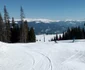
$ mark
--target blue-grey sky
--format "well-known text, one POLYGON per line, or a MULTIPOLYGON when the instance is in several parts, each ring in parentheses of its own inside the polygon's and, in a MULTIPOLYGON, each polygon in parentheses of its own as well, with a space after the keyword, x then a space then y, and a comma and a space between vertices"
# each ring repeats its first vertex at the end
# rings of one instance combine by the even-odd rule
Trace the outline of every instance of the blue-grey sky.
POLYGON ((0 0, 0 11, 3 15, 3 8, 5 4, 8 12, 9 12, 9 16, 12 17, 16 18, 20 18, 20 6, 21 6, 23 7, 26 18, 42 18, 46 19, 44 18, 49 19, 60 20, 71 19, 78 20, 85 19, 85 0, 0 0))

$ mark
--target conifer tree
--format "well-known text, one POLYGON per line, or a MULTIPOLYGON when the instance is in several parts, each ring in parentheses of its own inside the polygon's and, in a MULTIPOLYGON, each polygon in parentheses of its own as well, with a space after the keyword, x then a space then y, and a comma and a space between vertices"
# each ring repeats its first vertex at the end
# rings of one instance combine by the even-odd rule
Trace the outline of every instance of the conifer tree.
POLYGON ((35 42, 36 40, 35 33, 33 27, 31 27, 29 33, 29 38, 30 42, 35 42))
POLYGON ((4 6, 4 21, 6 24, 9 20, 9 15, 7 11, 6 6, 4 6))
POLYGON ((28 27, 27 21, 25 21, 24 24, 24 33, 23 31, 24 35, 24 41, 25 43, 28 42, 28 35, 29 37, 28 32, 29 28, 28 27))
POLYGON ((19 35, 20 37, 19 32, 19 27, 17 23, 16 25, 13 17, 12 16, 12 21, 11 34, 11 42, 14 43, 19 42, 19 35))
POLYGON ((24 32, 23 34, 24 30, 24 14, 22 6, 20 8, 20 16, 21 20, 20 29, 20 42, 23 42, 24 40, 24 32))
POLYGON ((14 43, 15 41, 15 22, 13 17, 12 16, 12 20, 11 31, 11 42, 14 43))
POLYGON ((28 42, 28 28, 27 21, 24 22, 25 15, 24 14, 23 8, 21 6, 20 11, 21 22, 20 29, 20 42, 24 42, 24 43, 28 42))
POLYGON ((28 25, 26 20, 23 24, 24 25, 21 24, 20 32, 21 32, 20 38, 20 42, 28 43, 26 42, 30 41, 28 39, 29 34, 28 36, 29 32, 28 34, 29 30, 28 25))
POLYGON ((1 13, 0 14, 0 41, 3 41, 3 21, 1 13))
POLYGON ((15 24, 14 17, 12 17, 12 28, 15 28, 15 24))
POLYGON ((9 16, 5 5, 4 8, 4 21, 5 25, 4 28, 5 26, 4 31, 4 38, 5 42, 10 42, 11 31, 10 30, 10 25, 9 16))
POLYGON ((69 29, 64 33, 63 32, 63 36, 62 39, 64 40, 75 39, 73 38, 78 39, 84 39, 85 37, 85 32, 84 27, 82 30, 80 27, 77 27, 69 29))
POLYGON ((8 22, 6 24, 6 42, 10 43, 8 42, 10 42, 11 34, 10 25, 10 21, 8 19, 8 22))
POLYGON ((20 10, 20 14, 21 22, 23 22, 25 17, 25 16, 22 6, 21 6, 20 10))
POLYGON ((56 33, 56 40, 58 40, 58 35, 56 33))

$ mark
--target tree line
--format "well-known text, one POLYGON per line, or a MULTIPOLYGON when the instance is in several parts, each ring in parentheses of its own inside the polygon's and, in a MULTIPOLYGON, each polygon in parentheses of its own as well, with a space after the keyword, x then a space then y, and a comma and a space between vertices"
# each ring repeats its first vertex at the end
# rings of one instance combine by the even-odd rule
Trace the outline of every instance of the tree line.
POLYGON ((6 8, 6 6, 4 6, 4 18, 2 18, 2 14, 0 12, 0 41, 10 43, 22 43, 35 42, 36 40, 35 33, 33 27, 29 28, 28 24, 26 20, 24 21, 25 16, 24 13, 22 6, 20 9, 20 17, 21 19, 20 24, 16 24, 13 17, 12 18, 11 23, 9 19, 9 14, 6 8))
POLYGON ((56 35, 53 39, 50 40, 53 41, 62 40, 66 40, 79 39, 85 39, 85 29, 84 28, 76 27, 71 27, 73 28, 68 28, 66 32, 63 32, 63 33, 62 37, 60 34, 59 38, 57 34, 56 35))

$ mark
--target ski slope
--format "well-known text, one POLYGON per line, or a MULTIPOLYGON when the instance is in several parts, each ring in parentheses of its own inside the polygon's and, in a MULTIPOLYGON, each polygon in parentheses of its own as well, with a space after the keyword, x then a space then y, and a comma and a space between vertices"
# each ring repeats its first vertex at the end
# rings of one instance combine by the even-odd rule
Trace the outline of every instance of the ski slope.
MULTIPOLYGON (((58 43, 50 42, 48 42, 49 38, 50 36, 51 38, 51 35, 47 35, 46 38, 47 38, 45 43, 44 41, 43 43, 43 40, 35 43, 27 43, 23 44, 25 43, 19 44, 21 43, 12 44, 8 44, 0 42, 0 70, 85 70, 85 40, 76 40, 73 44, 71 40, 67 41, 58 41, 58 43)), ((39 38, 43 39, 44 38, 38 36, 35 38, 39 39, 39 38)))

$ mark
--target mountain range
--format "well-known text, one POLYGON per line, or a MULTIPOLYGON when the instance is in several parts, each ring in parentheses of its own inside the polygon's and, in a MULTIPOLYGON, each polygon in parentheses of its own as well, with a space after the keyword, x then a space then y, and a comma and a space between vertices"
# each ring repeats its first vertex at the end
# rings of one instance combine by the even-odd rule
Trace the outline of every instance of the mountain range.
MULTIPOLYGON (((29 27, 33 27, 35 31, 36 34, 53 34, 65 32, 68 28, 75 27, 81 26, 79 27, 84 28, 84 25, 85 21, 75 20, 67 20, 65 21, 55 20, 41 19, 24 19, 27 20, 28 24, 29 27)), ((20 20, 18 19, 16 20, 15 21, 19 24, 20 24, 20 20)))

